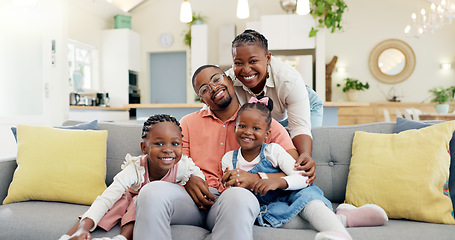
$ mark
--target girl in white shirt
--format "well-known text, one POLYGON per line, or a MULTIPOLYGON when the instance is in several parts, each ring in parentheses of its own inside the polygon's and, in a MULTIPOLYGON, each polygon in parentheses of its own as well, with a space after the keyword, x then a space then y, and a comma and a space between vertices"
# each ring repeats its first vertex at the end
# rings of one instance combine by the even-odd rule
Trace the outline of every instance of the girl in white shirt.
POLYGON ((319 232, 315 239, 340 239, 353 240, 345 228, 346 222, 353 222, 351 218, 355 218, 356 222, 363 223, 356 226, 372 226, 383 225, 388 219, 383 209, 376 205, 370 205, 357 208, 351 205, 343 204, 338 216, 331 210, 332 206, 329 200, 324 197, 322 191, 315 185, 307 186, 306 181, 307 177, 300 175, 300 171, 294 170, 295 160, 279 144, 265 144, 264 141, 270 134, 271 110, 273 103, 267 96, 258 98, 252 97, 249 102, 243 105, 238 112, 236 120, 235 137, 241 148, 225 154, 222 159, 222 167, 225 172, 221 182, 228 186, 237 186, 235 176, 242 170, 258 174, 260 178, 250 189, 256 194, 261 207, 261 211, 258 217, 258 223, 263 226, 279 227, 297 215, 307 220, 319 232), (285 173, 285 177, 269 179, 267 173, 276 173, 281 171, 285 173))
MULTIPOLYGON (((169 115, 160 114, 151 116, 144 124, 142 131, 142 141, 140 145, 142 152, 146 155, 138 157, 132 157, 127 153, 126 160, 122 166, 122 171, 115 176, 112 184, 99 196, 96 199, 88 210, 84 214, 79 222, 64 235, 59 240, 74 239, 92 239, 90 233, 98 226, 107 231, 120 222, 121 224, 121 233, 112 239, 119 240, 132 239, 135 220, 135 202, 140 189, 146 184, 152 181, 166 181, 185 185, 191 175, 195 175, 204 179, 205 178, 201 170, 195 165, 191 159, 186 156, 182 156, 182 135, 179 122, 173 117, 169 115)), ((104 240, 111 238, 101 238, 104 240)))

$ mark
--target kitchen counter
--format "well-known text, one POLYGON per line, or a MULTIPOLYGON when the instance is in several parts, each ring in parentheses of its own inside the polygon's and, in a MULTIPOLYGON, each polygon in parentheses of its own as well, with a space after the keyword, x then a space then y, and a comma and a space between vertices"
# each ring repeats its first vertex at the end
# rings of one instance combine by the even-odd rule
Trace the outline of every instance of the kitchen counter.
MULTIPOLYGON (((156 104, 128 104, 123 106, 126 108, 137 108, 135 109, 144 108, 200 108, 204 106, 204 104, 202 103, 158 103, 156 104)), ((355 106, 368 106, 371 104, 368 102, 325 102, 323 107, 337 107, 344 106, 342 107, 350 106, 348 107, 355 106)))
POLYGON ((92 106, 74 105, 70 105, 70 109, 74 109, 91 110, 99 110, 116 111, 125 111, 131 109, 125 105, 125 107, 108 107, 96 106, 92 106))
POLYGON ((149 116, 157 114, 169 114, 173 116, 179 120, 184 116, 190 113, 195 112, 201 109, 205 105, 202 103, 161 103, 157 104, 128 104, 123 107, 130 108, 136 108, 136 118, 137 122, 142 124, 149 116))
POLYGON ((110 121, 108 122, 117 121, 129 121, 129 107, 123 106, 125 107, 113 107, 91 106, 77 106, 71 105, 69 113, 69 120, 84 121, 90 121, 94 120, 103 121, 110 121))
MULTIPOLYGON (((138 123, 141 123, 147 119, 150 115, 159 114, 170 114, 179 119, 188 114, 197 111, 201 109, 205 105, 202 103, 161 103, 157 104, 130 104, 123 106, 126 108, 136 108, 136 116, 138 123)), ((333 126, 338 125, 338 107, 367 107, 371 104, 367 102, 324 102, 324 118, 323 125, 328 126, 333 126)))
POLYGON ((138 109, 143 108, 201 108, 205 105, 202 103, 160 103, 158 104, 130 104, 124 105, 124 107, 129 108, 134 108, 138 109))

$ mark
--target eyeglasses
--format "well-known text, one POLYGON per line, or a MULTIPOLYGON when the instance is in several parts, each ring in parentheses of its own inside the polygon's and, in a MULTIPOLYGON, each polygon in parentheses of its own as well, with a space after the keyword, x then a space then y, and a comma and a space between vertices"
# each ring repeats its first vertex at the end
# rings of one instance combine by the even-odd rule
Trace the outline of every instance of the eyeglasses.
POLYGON ((220 73, 213 75, 210 80, 209 84, 206 84, 199 88, 199 95, 200 97, 204 96, 208 94, 212 91, 212 88, 210 86, 211 83, 216 86, 220 86, 224 82, 224 78, 225 74, 218 74, 220 73))

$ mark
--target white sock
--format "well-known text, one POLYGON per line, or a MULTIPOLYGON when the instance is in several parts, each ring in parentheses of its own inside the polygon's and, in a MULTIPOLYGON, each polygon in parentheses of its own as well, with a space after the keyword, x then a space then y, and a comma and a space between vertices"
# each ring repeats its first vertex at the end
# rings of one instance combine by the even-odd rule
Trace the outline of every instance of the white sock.
POLYGON ((336 215, 336 216, 346 229, 347 226, 347 222, 346 217, 345 215, 337 214, 336 215))
POLYGON ((337 231, 342 232, 350 236, 346 229, 340 220, 331 209, 330 209, 320 200, 313 200, 305 206, 304 210, 299 213, 300 216, 308 221, 316 230, 320 232, 327 231, 337 231))

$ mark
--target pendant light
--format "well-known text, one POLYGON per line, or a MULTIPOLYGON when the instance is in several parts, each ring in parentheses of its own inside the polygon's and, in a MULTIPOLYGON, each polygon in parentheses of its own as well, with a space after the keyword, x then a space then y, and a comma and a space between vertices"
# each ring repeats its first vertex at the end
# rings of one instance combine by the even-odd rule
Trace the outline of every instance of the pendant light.
POLYGON ((180 14, 180 21, 184 23, 188 23, 192 21, 192 11, 190 3, 189 4, 188 0, 184 0, 181 5, 180 14))
POLYGON ((310 0, 298 0, 297 2, 296 13, 299 15, 305 15, 309 13, 310 12, 309 1, 310 0))
POLYGON ((241 19, 245 19, 249 17, 249 7, 248 0, 238 0, 237 7, 237 18, 241 19))

